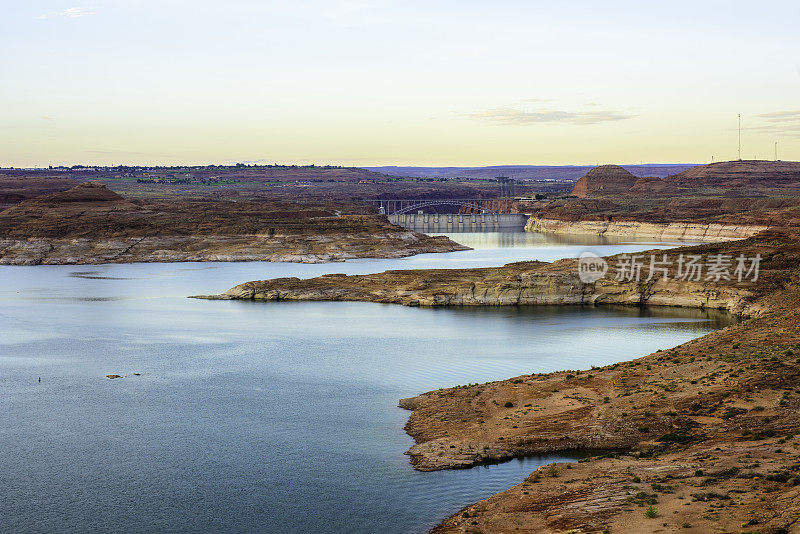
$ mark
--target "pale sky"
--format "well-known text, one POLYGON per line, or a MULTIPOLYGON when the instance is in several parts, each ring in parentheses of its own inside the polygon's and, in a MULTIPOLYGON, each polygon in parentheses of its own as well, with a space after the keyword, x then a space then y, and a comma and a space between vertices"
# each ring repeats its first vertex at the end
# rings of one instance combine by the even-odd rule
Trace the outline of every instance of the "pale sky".
POLYGON ((453 165, 702 162, 737 158, 737 113, 743 114, 742 158, 772 159, 777 140, 780 159, 800 159, 800 1, 708 1, 366 0, 2 0, 0 12, 0 166, 77 164, 152 164, 264 162, 358 165, 453 165))

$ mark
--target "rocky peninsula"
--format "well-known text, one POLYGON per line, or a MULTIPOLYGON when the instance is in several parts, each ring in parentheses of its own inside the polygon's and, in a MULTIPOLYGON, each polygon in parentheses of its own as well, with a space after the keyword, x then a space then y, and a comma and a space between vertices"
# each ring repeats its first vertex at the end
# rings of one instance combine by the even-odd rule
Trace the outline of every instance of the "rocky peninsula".
POLYGON ((0 263, 13 265, 212 261, 280 261, 317 263, 359 258, 394 258, 422 253, 447 252, 467 249, 445 237, 433 237, 409 231, 389 223, 382 215, 359 212, 352 204, 314 203, 296 203, 280 201, 181 199, 173 201, 129 200, 97 183, 85 183, 66 190, 23 200, 0 212, 0 263))
POLYGON ((359 300, 410 305, 450 306, 539 304, 681 306, 724 309, 742 316, 741 322, 688 343, 607 367, 518 376, 504 381, 451 387, 400 400, 400 406, 413 411, 405 428, 417 443, 408 451, 412 464, 419 470, 462 468, 534 454, 568 451, 599 452, 578 464, 556 464, 535 470, 522 484, 461 510, 439 525, 433 532, 624 532, 680 529, 687 532, 738 531, 745 525, 759 532, 789 532, 800 519, 800 401, 800 303, 798 234, 781 227, 738 241, 679 248, 658 253, 696 255, 762 255, 758 282, 676 280, 672 271, 665 279, 637 282, 604 279, 585 284, 578 279, 576 260, 517 263, 489 269, 394 271, 362 276, 330 275, 308 280, 292 278, 245 283, 212 298, 266 300, 359 300))
MULTIPOLYGON (((206 296, 201 298, 228 300, 258 300, 363 301, 420 306, 576 305, 594 305, 609 304, 643 306, 676 306, 720 309, 739 314, 754 314, 758 305, 756 296, 773 277, 781 277, 785 264, 771 258, 761 263, 760 282, 725 280, 683 280, 675 278, 675 266, 668 276, 658 276, 648 280, 622 279, 610 276, 586 284, 580 280, 577 259, 565 259, 554 262, 521 262, 493 268, 405 270, 363 275, 332 274, 310 279, 286 278, 247 282, 234 287, 222 294, 206 296)), ((730 256, 758 253, 770 235, 785 240, 785 235, 778 232, 768 232, 759 237, 735 242, 689 246, 663 251, 641 252, 642 258, 654 254, 712 256, 718 254, 730 256)), ((626 259, 623 254, 604 258, 611 267, 626 259)))
MULTIPOLYGON (((515 377, 505 381, 448 388, 401 401, 401 406, 413 411, 406 428, 418 443, 409 452, 415 465, 424 470, 462 467, 536 453, 576 450, 599 452, 576 464, 554 464, 536 470, 519 485, 459 511, 434 529, 434 533, 523 531, 530 532, 796 532, 800 513, 800 397, 800 288, 795 267, 771 279, 768 290, 751 294, 744 321, 690 342, 633 360, 603 367, 515 377)), ((797 249, 787 238, 769 254, 800 259, 797 249)))

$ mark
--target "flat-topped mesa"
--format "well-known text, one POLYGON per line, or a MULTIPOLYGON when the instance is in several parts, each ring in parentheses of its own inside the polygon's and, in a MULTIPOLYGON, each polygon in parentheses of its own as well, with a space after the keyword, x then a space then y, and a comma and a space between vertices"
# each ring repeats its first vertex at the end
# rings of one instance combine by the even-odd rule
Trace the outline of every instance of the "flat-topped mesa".
POLYGON ((576 182, 572 194, 580 198, 611 196, 627 193, 634 197, 646 197, 651 195, 670 196, 674 195, 687 196, 701 195, 714 196, 733 194, 738 196, 754 194, 754 189, 759 190, 759 194, 771 191, 785 193, 790 191, 796 193, 800 184, 800 162, 745 160, 720 162, 697 166, 662 179, 655 177, 638 178, 621 167, 614 165, 605 165, 594 168, 588 172, 576 182))
POLYGON ((620 166, 614 165, 603 165, 593 169, 588 172, 577 181, 572 191, 572 195, 583 198, 587 197, 613 195, 624 193, 630 190, 637 183, 638 178, 620 166))
POLYGON ((755 186, 782 187, 789 185, 800 185, 800 162, 784 161, 738 160, 720 162, 694 167, 677 174, 664 178, 664 185, 715 186, 729 188, 755 186))

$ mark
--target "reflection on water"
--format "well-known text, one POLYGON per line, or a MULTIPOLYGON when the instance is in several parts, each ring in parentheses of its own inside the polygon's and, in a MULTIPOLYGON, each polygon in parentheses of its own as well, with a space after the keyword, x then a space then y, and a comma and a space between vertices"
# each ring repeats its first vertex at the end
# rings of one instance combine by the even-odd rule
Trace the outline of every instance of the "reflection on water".
POLYGON ((457 242, 473 248, 474 250, 441 255, 427 254, 408 258, 405 266, 399 268, 465 268, 501 265, 518 261, 553 261, 565 258, 575 258, 587 251, 602 256, 624 253, 634 253, 646 250, 671 248, 677 246, 696 244, 696 242, 680 241, 663 242, 644 239, 634 239, 614 237, 546 234, 527 232, 514 232, 492 233, 478 232, 474 233, 452 233, 431 235, 446 235, 457 242))
POLYGON ((474 248, 532 248, 574 246, 586 247, 609 246, 629 246, 636 247, 640 250, 697 244, 700 242, 692 241, 656 241, 651 239, 614 236, 559 234, 549 234, 534 232, 517 231, 519 232, 475 232, 453 233, 432 233, 428 235, 444 235, 461 244, 474 248))
MULTIPOLYGON (((409 413, 396 407, 397 399, 444 386, 506 378, 526 373, 603 365, 679 344, 728 323, 728 316, 696 310, 556 307, 425 309, 367 303, 307 302, 270 303, 190 300, 185 295, 223 290, 245 280, 282 276, 314 276, 328 272, 364 272, 425 265, 494 265, 527 248, 487 248, 455 254, 326 265, 274 264, 150 264, 93 266, 91 270, 69 267, 0 267, 0 400, 0 485, 3 489, 2 531, 117 532, 167 531, 306 532, 423 532, 457 509, 521 481, 535 467, 564 456, 535 457, 467 470, 422 473, 412 470, 404 453, 414 442, 402 430, 409 413), (127 378, 107 380, 105 374, 120 374, 127 378)), ((539 255, 572 253, 580 245, 541 246, 539 255)))
POLYGON ((106 276, 102 275, 100 271, 96 270, 92 271, 74 271, 68 275, 76 278, 93 279, 121 280, 130 279, 123 277, 118 277, 106 276))

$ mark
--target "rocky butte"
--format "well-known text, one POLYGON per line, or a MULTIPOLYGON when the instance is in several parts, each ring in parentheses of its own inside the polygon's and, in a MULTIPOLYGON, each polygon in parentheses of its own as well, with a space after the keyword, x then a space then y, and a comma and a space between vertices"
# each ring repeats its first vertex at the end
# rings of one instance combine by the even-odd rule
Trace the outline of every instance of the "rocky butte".
POLYGON ((572 194, 580 198, 598 195, 609 195, 620 194, 629 191, 633 185, 637 182, 637 178, 632 174, 620 166, 614 165, 605 165, 594 168, 578 179, 573 189, 572 194))

